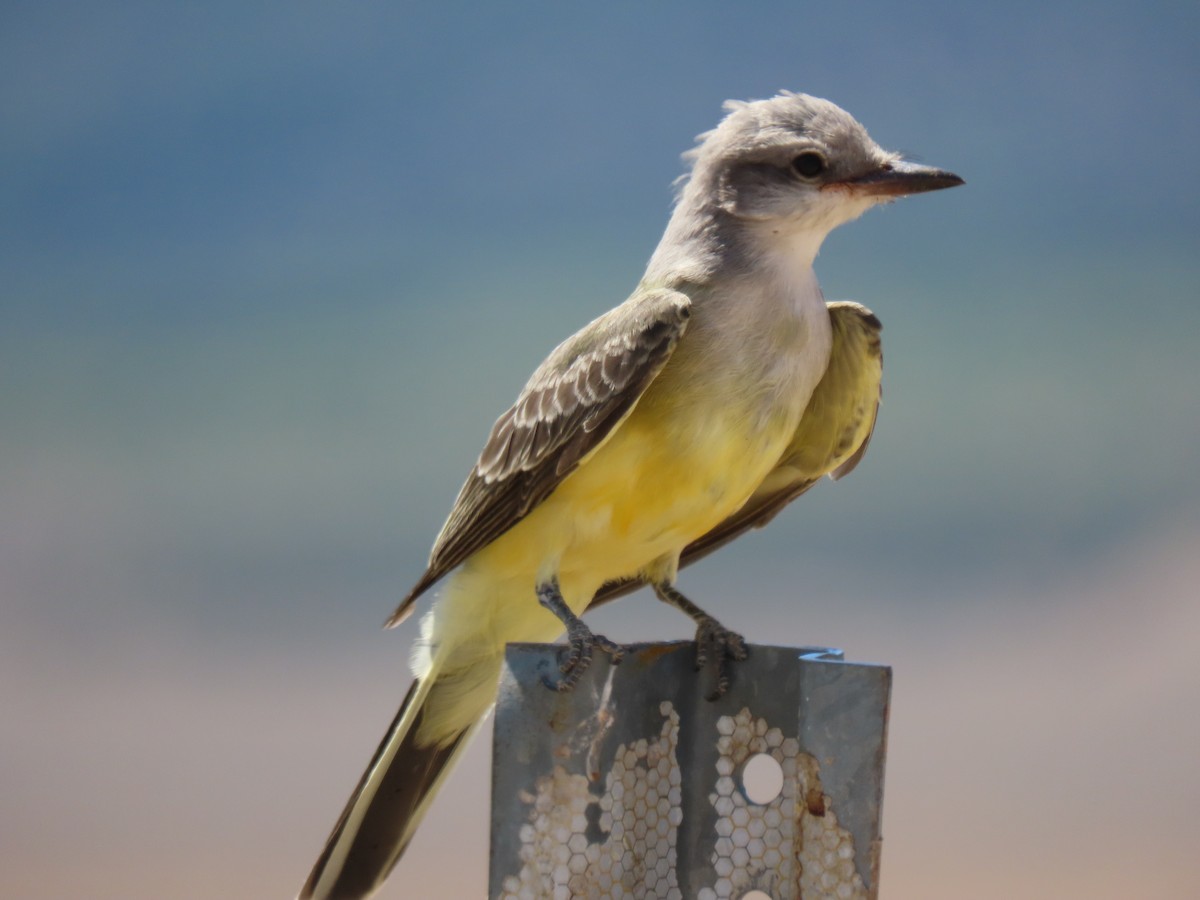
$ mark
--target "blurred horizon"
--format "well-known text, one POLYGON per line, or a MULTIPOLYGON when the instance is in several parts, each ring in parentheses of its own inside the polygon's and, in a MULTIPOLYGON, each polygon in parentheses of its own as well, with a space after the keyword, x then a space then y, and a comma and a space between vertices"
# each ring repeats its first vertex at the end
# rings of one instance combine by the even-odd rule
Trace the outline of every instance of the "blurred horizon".
MULTIPOLYGON (((850 478, 819 486, 770 525, 682 574, 682 589, 753 642, 843 646, 849 658, 895 666, 881 897, 904 900, 1200 895, 1196 772, 1200 567, 1200 376, 1197 371, 1200 204, 1187 174, 1200 139, 1200 8, 1171 3, 953 4, 841 7, 668 2, 650 5, 287 4, 6 4, 0 19, 0 758, 0 895, 27 898, 292 896, 404 693, 413 627, 377 630, 413 580, 491 424, 554 344, 628 295, 660 236, 686 149, 721 117, 721 102, 797 90, 828 97, 862 121, 880 144, 963 175, 964 188, 896 202, 832 233, 815 265, 827 298, 862 301, 884 321, 884 402, 869 454, 850 478)), ((481 895, 486 881, 487 735, 455 774, 382 897, 481 895)), ((597 613, 595 627, 625 641, 688 638, 688 622, 641 593, 597 613)))

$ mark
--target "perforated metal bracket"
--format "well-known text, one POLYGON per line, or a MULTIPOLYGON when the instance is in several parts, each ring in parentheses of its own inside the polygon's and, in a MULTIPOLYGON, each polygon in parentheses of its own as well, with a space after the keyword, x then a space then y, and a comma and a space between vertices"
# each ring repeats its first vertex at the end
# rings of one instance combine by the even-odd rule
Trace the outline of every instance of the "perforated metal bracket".
POLYGON ((773 898, 779 900, 865 900, 878 896, 880 821, 891 670, 885 666, 846 663, 840 650, 751 646, 748 660, 734 664, 729 692, 710 702, 709 672, 696 673, 694 643, 634 645, 619 667, 600 654, 572 692, 552 693, 542 681, 557 670, 559 646, 510 645, 500 685, 494 744, 489 897, 499 900, 558 898, 773 898))

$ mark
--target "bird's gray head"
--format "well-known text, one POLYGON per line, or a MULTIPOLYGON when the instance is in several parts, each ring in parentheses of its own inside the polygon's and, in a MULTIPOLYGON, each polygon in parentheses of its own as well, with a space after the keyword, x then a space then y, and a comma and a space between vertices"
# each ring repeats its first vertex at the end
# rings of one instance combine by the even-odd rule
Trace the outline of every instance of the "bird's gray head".
POLYGON ((963 182, 953 174, 902 160, 898 154, 883 150, 851 115, 829 101, 803 94, 784 93, 767 100, 726 103, 727 116, 715 129, 700 136, 697 147, 685 155, 693 167, 680 199, 681 206, 702 207, 750 222, 759 222, 777 232, 808 232, 819 242, 833 228, 855 218, 874 205, 904 195, 954 186, 963 182))

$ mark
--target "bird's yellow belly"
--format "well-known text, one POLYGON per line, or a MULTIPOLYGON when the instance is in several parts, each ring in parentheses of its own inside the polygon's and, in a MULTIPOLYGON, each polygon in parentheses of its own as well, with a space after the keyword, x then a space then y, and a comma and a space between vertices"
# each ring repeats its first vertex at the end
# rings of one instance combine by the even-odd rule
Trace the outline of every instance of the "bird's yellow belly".
POLYGON ((571 604, 576 605, 607 580, 634 575, 656 560, 676 554, 740 507, 776 462, 796 424, 787 414, 750 425, 735 413, 711 417, 700 426, 693 417, 665 418, 660 411, 639 406, 614 435, 559 486, 539 507, 479 554, 478 561, 500 577, 540 580, 556 573, 571 604))

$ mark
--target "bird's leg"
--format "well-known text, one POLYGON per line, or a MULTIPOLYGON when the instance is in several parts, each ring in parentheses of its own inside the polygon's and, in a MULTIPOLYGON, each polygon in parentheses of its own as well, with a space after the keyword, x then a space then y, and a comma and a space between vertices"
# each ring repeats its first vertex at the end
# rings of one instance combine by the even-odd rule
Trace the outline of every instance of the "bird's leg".
POLYGON ((563 598, 556 578, 536 587, 537 596, 540 604, 555 615, 566 627, 568 646, 565 660, 560 663, 561 678, 555 681, 543 676, 543 681, 550 689, 562 692, 572 689, 590 664, 594 648, 599 648, 611 656, 613 664, 618 664, 624 656, 624 649, 618 644, 602 636, 594 634, 583 621, 570 610, 563 598))
POLYGON ((707 698, 714 701, 725 694, 729 685, 729 661, 742 661, 748 656, 743 636, 729 630, 714 618, 699 608, 671 585, 664 582, 653 584, 654 592, 660 600, 682 611, 698 624, 695 639, 697 645, 696 670, 703 668, 711 658, 715 661, 717 672, 716 689, 707 698))

